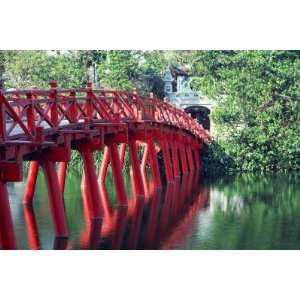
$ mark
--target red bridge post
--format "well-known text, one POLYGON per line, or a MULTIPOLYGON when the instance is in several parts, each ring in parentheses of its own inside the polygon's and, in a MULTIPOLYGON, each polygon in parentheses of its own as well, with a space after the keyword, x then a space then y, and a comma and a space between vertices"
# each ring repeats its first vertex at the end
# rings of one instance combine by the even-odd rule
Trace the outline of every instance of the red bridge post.
POLYGON ((25 188, 23 200, 23 204, 25 205, 29 205, 32 204, 35 188, 37 180, 39 165, 38 161, 31 161, 29 167, 27 182, 25 188))
POLYGON ((174 175, 174 177, 180 177, 179 163, 178 158, 178 147, 176 138, 175 136, 173 141, 170 141, 171 147, 172 160, 174 175))
POLYGON ((58 115, 57 98, 57 82, 54 80, 53 80, 49 82, 51 89, 50 87, 51 94, 50 92, 50 97, 52 101, 50 113, 51 122, 53 123, 55 129, 56 128, 58 127, 58 115))
POLYGON ((0 190, 0 237, 4 248, 16 248, 6 186, 6 181, 22 181, 22 162, 23 158, 31 160, 23 201, 27 205, 32 204, 40 164, 45 175, 56 236, 67 236, 68 232, 63 200, 63 193, 71 147, 78 149, 83 158, 85 179, 83 181, 86 188, 85 195, 92 212, 92 218, 102 218, 101 196, 93 159, 93 151, 103 149, 103 144, 106 144, 98 179, 99 183, 104 184, 109 162, 110 161, 118 199, 121 205, 127 205, 127 197, 124 185, 122 172, 126 148, 128 143, 131 164, 134 191, 141 196, 149 193, 145 169, 149 159, 153 180, 149 186, 161 189, 161 179, 155 143, 160 144, 168 183, 173 181, 175 177, 201 168, 201 151, 204 142, 211 142, 209 133, 182 111, 151 96, 147 98, 139 97, 135 89, 131 95, 123 92, 93 90, 90 83, 83 89, 57 89, 56 81, 50 81, 50 90, 0 91, 0 139, 1 143, 0 190), (140 162, 137 141, 144 141, 145 147, 142 162, 140 162), (57 173, 55 166, 59 162, 57 173), (10 116, 8 123, 6 117, 10 116), (11 239, 6 238, 10 235, 11 239))
POLYGON ((0 141, 5 140, 6 138, 6 115, 5 111, 4 98, 2 90, 0 90, 0 141))
POLYGON ((146 144, 144 144, 144 150, 142 159, 141 166, 140 165, 142 173, 144 173, 146 171, 146 167, 148 159, 149 154, 148 145, 146 144))
POLYGON ((106 174, 107 174, 108 165, 110 160, 110 156, 108 147, 106 146, 105 145, 104 150, 101 165, 99 169, 98 182, 101 183, 105 183, 106 174))
POLYGON ((55 162, 51 161, 46 158, 41 159, 41 163, 44 173, 46 181, 49 197, 50 205, 52 213, 52 217, 54 225, 56 237, 68 237, 68 229, 63 200, 62 194, 60 190, 57 174, 55 168, 55 162))
POLYGON ((180 143, 179 147, 180 157, 182 172, 182 174, 184 174, 188 173, 188 171, 186 155, 185 147, 183 143, 180 143))
POLYGON ((30 103, 27 108, 27 113, 26 117, 27 117, 28 128, 31 134, 34 135, 35 135, 35 120, 34 103, 34 99, 31 92, 28 92, 26 96, 27 98, 30 103))
POLYGON ((123 168, 125 160, 126 144, 127 143, 122 143, 120 146, 119 152, 120 158, 121 169, 122 168, 123 168))
POLYGON ((31 250, 39 250, 40 248, 40 241, 39 239, 37 226, 33 209, 33 207, 29 206, 24 206, 24 216, 26 227, 28 242, 29 245, 31 250))
POLYGON ((58 171, 58 176, 59 184, 62 194, 64 193, 66 177, 68 162, 59 162, 58 171))
POLYGON ((172 167, 171 163, 170 154, 169 144, 167 140, 163 139, 161 139, 160 142, 162 150, 164 163, 166 175, 167 183, 173 182, 173 174, 172 167))
MULTIPOLYGON (((105 183, 106 173, 107 175, 108 166, 110 161, 110 157, 109 150, 107 146, 105 146, 104 149, 101 165, 99 169, 98 180, 99 184, 105 183)), ((122 143, 119 150, 120 162, 121 169, 123 168, 125 160, 126 147, 126 143, 122 143)))
POLYGON ((85 180, 87 187, 88 191, 88 195, 87 199, 91 202, 90 205, 92 212, 93 219, 97 219, 102 218, 102 211, 101 204, 100 193, 97 181, 96 172, 93 159, 92 152, 89 146, 90 145, 81 144, 83 145, 78 146, 78 149, 81 154, 83 160, 84 166, 84 170, 85 180))
POLYGON ((196 170, 199 171, 201 167, 200 158, 200 153, 199 149, 195 148, 194 147, 193 152, 196 165, 196 170))
POLYGON ((157 188, 161 188, 162 187, 161 182, 161 180, 159 168, 157 157, 157 153, 156 152, 154 143, 152 139, 150 139, 147 143, 148 147, 150 162, 151 166, 151 170, 155 187, 157 188))
POLYGON ((124 185, 121 166, 120 161, 119 153, 118 151, 117 144, 114 142, 109 142, 108 145, 109 152, 111 165, 113 176, 113 180, 114 180, 117 197, 120 205, 127 205, 127 198, 124 185))
POLYGON ((188 159, 189 171, 192 172, 193 172, 195 168, 194 165, 192 153, 191 146, 192 145, 188 144, 186 146, 187 157, 188 159))
POLYGON ((6 183, 2 181, 0 181, 0 239, 1 245, 4 250, 7 250, 16 249, 16 242, 13 225, 9 202, 7 190, 6 183))
POLYGON ((145 195, 142 178, 140 165, 138 155, 138 146, 136 140, 129 139, 129 150, 131 163, 133 175, 133 179, 135 187, 136 195, 138 196, 142 196, 144 197, 145 195))

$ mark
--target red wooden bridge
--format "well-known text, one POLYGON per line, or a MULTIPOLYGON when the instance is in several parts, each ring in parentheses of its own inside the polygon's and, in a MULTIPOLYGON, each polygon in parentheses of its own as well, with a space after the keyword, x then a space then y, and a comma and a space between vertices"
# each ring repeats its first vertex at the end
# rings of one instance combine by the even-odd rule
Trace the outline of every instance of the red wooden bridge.
POLYGON ((124 155, 128 147, 132 177, 132 187, 137 197, 145 197, 145 170, 147 163, 150 167, 152 180, 156 189, 161 188, 162 184, 158 161, 158 151, 162 153, 166 182, 171 184, 177 176, 200 170, 200 156, 204 144, 212 141, 209 133, 189 115, 168 103, 155 98, 151 94, 147 98, 139 96, 135 90, 131 93, 117 91, 95 90, 90 83, 80 89, 58 89, 56 82, 52 81, 49 89, 40 90, 35 88, 28 90, 0 91, 0 242, 3 249, 16 249, 16 244, 6 184, 10 182, 23 181, 23 161, 30 161, 28 176, 23 202, 27 207, 32 204, 39 167, 43 170, 46 181, 55 233, 56 237, 68 237, 68 228, 64 206, 63 195, 68 163, 71 156, 71 150, 76 150, 80 153, 83 162, 82 183, 86 188, 86 200, 93 220, 102 219, 104 212, 100 186, 105 182, 108 165, 111 165, 112 172, 118 203, 124 206, 128 203, 124 185, 122 171, 124 163, 124 155), (93 155, 95 151, 103 151, 101 166, 96 166, 93 155))

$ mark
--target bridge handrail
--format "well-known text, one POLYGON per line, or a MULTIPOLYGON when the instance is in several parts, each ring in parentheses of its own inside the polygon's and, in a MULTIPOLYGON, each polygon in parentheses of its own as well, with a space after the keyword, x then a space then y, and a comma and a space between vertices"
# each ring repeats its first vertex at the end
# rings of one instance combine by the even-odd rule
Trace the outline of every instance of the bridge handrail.
POLYGON ((149 97, 143 97, 139 95, 135 89, 130 93, 122 91, 99 89, 93 89, 90 82, 85 88, 79 88, 61 89, 57 88, 56 81, 50 83, 50 89, 37 89, 37 88, 17 90, 0 90, 0 142, 15 139, 16 133, 20 136, 28 140, 35 140, 37 133, 37 128, 42 127, 58 129, 61 125, 78 123, 84 120, 88 120, 92 122, 104 121, 114 123, 120 123, 125 120, 137 122, 148 121, 170 125, 177 127, 191 133, 201 139, 206 143, 211 143, 211 138, 209 132, 202 127, 198 122, 185 112, 165 101, 160 100, 156 98, 151 93, 149 97))

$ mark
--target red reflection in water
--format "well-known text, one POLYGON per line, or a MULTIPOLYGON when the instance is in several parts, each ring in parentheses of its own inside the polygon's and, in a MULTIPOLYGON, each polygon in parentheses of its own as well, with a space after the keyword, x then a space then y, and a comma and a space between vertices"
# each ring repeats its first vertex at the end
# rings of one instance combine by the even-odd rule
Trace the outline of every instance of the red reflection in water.
MULTIPOLYGON (((103 212, 103 220, 93 219, 88 199, 89 195, 84 183, 81 187, 85 225, 84 229, 80 233, 80 249, 87 249, 174 249, 183 244, 186 237, 192 228, 192 224, 200 209, 204 207, 209 201, 209 192, 208 188, 199 185, 199 174, 189 174, 175 180, 170 184, 165 187, 165 191, 155 190, 153 182, 148 180, 144 173, 144 181, 146 197, 137 197, 133 188, 131 198, 128 202, 128 207, 119 206, 117 207, 112 207, 105 184, 100 184, 100 190, 103 212)), ((29 207, 24 207, 24 212, 27 234, 28 243, 30 249, 41 249, 38 231, 33 209, 29 207)), ((71 240, 55 238, 53 246, 54 249, 72 249, 71 240)))
POLYGON ((207 204, 209 197, 209 191, 207 188, 203 188, 199 193, 195 200, 185 209, 181 217, 178 221, 176 225, 172 227, 168 237, 161 243, 160 248, 166 250, 174 249, 178 248, 178 246, 183 244, 185 239, 188 235, 191 230, 194 219, 198 214, 199 210, 203 208, 207 204))
POLYGON ((29 248, 32 250, 39 250, 40 248, 40 242, 37 227, 36 221, 34 213, 32 206, 24 206, 24 216, 25 220, 26 228, 27 235, 29 248))
POLYGON ((153 195, 151 201, 151 205, 148 222, 144 242, 144 247, 147 249, 152 249, 154 248, 155 236, 157 229, 159 217, 159 207, 161 196, 160 192, 156 191, 153 195))
MULTIPOLYGON (((24 206, 24 216, 26 229, 28 244, 30 250, 40 250, 41 248, 38 230, 34 212, 32 206, 24 206)), ((69 238, 62 237, 64 238, 55 237, 53 243, 53 249, 56 250, 61 250, 70 249, 71 247, 70 243, 68 239, 69 238)))
POLYGON ((127 208, 125 207, 119 207, 115 212, 116 216, 115 217, 115 228, 112 236, 111 249, 115 250, 120 249, 121 249, 125 231, 126 226, 127 222, 127 208))
POLYGON ((100 219, 95 219, 94 220, 91 206, 91 202, 89 198, 90 196, 85 180, 85 176, 83 174, 81 185, 81 192, 83 204, 83 212, 85 223, 85 227, 81 233, 80 234, 80 248, 83 249, 89 249, 93 250, 98 249, 99 244, 100 242, 101 232, 102 220, 100 219))

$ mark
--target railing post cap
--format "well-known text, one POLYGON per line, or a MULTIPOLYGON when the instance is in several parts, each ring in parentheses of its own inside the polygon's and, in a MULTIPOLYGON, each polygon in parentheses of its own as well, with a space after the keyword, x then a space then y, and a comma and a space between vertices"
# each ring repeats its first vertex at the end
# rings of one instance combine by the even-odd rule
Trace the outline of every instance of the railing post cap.
POLYGON ((92 82, 87 82, 86 84, 86 88, 92 88, 92 82))
POLYGON ((55 80, 51 80, 50 79, 49 84, 51 88, 56 88, 57 86, 57 81, 55 80))

